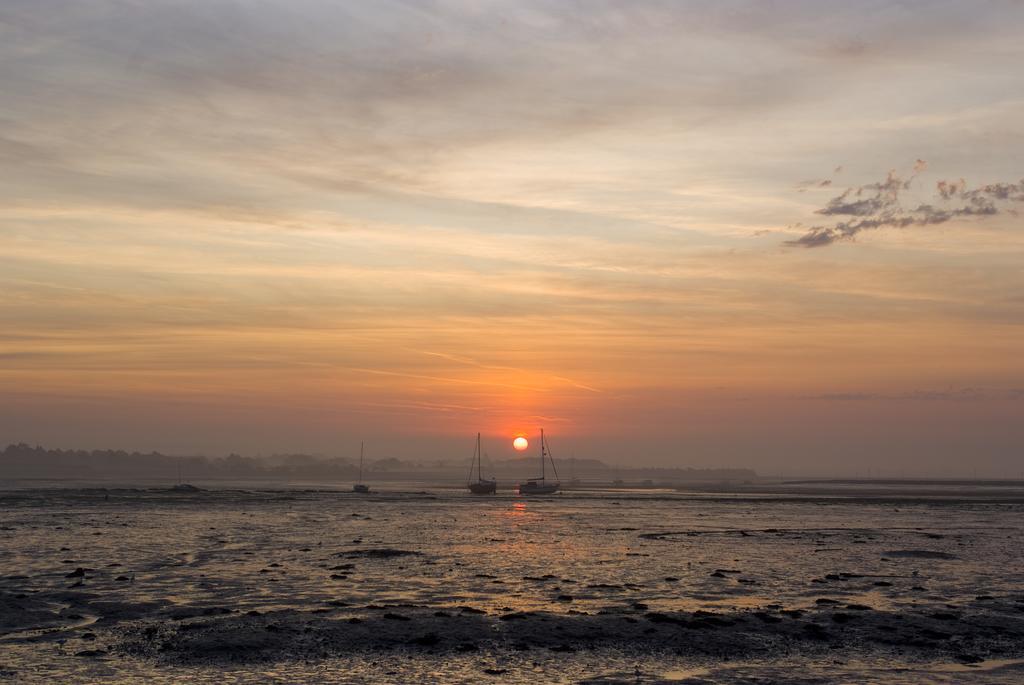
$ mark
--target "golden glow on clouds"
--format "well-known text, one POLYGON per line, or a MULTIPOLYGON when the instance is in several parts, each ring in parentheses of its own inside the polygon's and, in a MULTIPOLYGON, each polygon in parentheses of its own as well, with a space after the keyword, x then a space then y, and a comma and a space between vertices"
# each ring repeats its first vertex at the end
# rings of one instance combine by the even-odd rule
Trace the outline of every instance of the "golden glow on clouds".
POLYGON ((797 189, 800 182, 844 168, 835 183, 863 184, 925 156, 939 177, 969 176, 974 183, 1019 177, 1020 93, 1020 7, 990 12, 893 10, 882 18, 837 4, 835 22, 753 4, 727 17, 713 3, 685 12, 639 3, 579 19, 555 3, 495 8, 477 16, 455 3, 429 9, 374 4, 298 9, 284 3, 244 10, 244 22, 225 4, 69 7, 58 22, 42 22, 37 5, 12 3, 0 30, 0 75, 7 111, 0 155, 11 173, 0 188, 0 432, 53 445, 224 451, 320 450, 372 433, 399 456, 418 449, 418 434, 454 441, 480 429, 501 439, 544 426, 588 455, 619 461, 632 448, 654 463, 757 465, 930 454, 920 465, 947 468, 972 444, 997 468, 1024 436, 1013 415, 1024 397, 1023 233, 1015 215, 911 230, 880 230, 818 252, 784 248, 837 188, 797 189), (929 421, 947 426, 959 418, 963 433, 933 445, 929 421), (872 426, 848 434, 853 417, 872 426))

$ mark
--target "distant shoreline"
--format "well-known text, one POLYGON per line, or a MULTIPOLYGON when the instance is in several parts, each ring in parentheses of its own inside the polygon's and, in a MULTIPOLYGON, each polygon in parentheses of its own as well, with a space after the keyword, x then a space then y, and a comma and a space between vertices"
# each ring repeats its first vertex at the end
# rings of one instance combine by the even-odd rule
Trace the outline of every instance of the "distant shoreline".
MULTIPOLYGON (((698 482, 667 484, 617 483, 602 481, 584 481, 563 484, 563 493, 543 498, 549 502, 561 498, 623 498, 748 501, 839 502, 862 502, 876 504, 903 504, 969 501, 1015 505, 1024 504, 1024 480, 917 479, 891 480, 810 479, 797 481, 760 479, 755 482, 698 482)), ((187 483, 199 489, 195 492, 180 489, 176 481, 167 478, 135 479, 76 479, 0 478, 0 495, 29 496, 34 492, 54 492, 113 495, 133 492, 176 497, 214 497, 219 493, 249 493, 254 495, 276 493, 319 493, 353 497, 348 480, 279 479, 196 479, 187 483)), ((464 481, 373 478, 373 492, 362 497, 388 498, 418 496, 475 499, 466 492, 464 481)), ((500 499, 518 499, 515 480, 499 481, 496 497, 500 499)))

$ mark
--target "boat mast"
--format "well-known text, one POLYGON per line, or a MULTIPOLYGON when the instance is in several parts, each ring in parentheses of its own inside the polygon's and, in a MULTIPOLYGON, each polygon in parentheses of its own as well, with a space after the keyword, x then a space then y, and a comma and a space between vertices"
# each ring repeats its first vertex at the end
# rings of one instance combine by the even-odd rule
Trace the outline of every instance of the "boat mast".
POLYGON ((560 480, 555 463, 549 449, 545 443, 546 452, 547 450, 547 455, 552 465, 554 475, 556 482, 560 480))
POLYGON ((541 456, 540 454, 542 469, 542 476, 541 481, 545 480, 546 476, 545 463, 545 449, 544 432, 541 428, 541 456))
POLYGON ((478 481, 482 481, 481 462, 482 457, 481 448, 481 436, 479 432, 478 432, 476 448, 477 453, 478 481))
POLYGON ((359 483, 362 483, 363 470, 364 448, 364 444, 361 440, 360 449, 360 458, 359 479, 359 483))

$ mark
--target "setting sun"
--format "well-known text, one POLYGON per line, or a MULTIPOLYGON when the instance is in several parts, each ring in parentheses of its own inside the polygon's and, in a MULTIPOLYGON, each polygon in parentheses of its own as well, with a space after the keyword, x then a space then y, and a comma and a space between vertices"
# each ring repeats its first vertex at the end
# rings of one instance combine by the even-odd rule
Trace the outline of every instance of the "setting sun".
POLYGON ((1024 0, 489 0, 315 0, 0 0, 0 162, 0 245, 0 533, 0 646, 0 676, 49 672, 65 681, 151 682, 261 682, 271 667, 292 682, 657 682, 971 683, 1024 682, 1024 561, 1024 410, 1024 0))

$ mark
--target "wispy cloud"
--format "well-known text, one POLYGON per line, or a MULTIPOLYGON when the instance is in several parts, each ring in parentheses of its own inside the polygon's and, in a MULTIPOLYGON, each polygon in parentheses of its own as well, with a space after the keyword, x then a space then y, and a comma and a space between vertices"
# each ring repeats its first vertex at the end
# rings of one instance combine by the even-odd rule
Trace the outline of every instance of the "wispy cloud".
POLYGON ((900 412, 954 416, 988 412, 995 417, 962 430, 975 446, 996 433, 1020 442, 1019 402, 910 402, 916 388, 1024 386, 1019 350, 1024 339, 1024 232, 919 230, 925 250, 777 250, 786 238, 799 246, 827 245, 873 227, 964 222, 1010 211, 1023 193, 1019 183, 979 183, 1020 177, 1015 143, 1024 138, 1023 4, 946 2, 693 0, 479 3, 464 0, 240 3, 229 0, 5 0, 0 3, 0 164, 15 170, 0 181, 0 434, 67 444, 132 433, 153 450, 176 444, 182 434, 212 449, 331 449, 346 435, 426 456, 449 454, 440 436, 561 422, 558 434, 595 435, 591 455, 615 459, 648 451, 653 459, 794 459, 794 442, 767 440, 765 430, 866 451, 870 435, 840 441, 853 413, 884 404, 887 432, 906 428, 900 412), (908 401, 806 402, 815 427, 780 402, 830 389, 902 393, 908 401), (874 184, 878 158, 942 160, 945 176, 908 166, 874 184), (797 212, 813 217, 785 230, 797 212), (400 441, 421 431, 438 439, 400 441))
POLYGON ((878 392, 839 392, 827 393, 805 396, 800 399, 806 399, 832 401, 862 401, 869 402, 882 400, 903 401, 950 401, 963 402, 993 400, 1017 400, 1024 399, 1024 389, 1018 388, 1000 389, 969 387, 934 390, 920 390, 890 393, 878 392))
MULTIPOLYGON (((839 195, 834 197, 815 213, 828 217, 846 217, 832 223, 812 226, 799 238, 787 241, 786 245, 804 247, 820 247, 853 238, 865 230, 887 227, 900 228, 941 224, 960 217, 988 217, 1012 210, 1009 205, 1016 202, 1024 202, 1024 179, 1016 183, 999 182, 971 188, 963 178, 953 181, 941 180, 937 182, 932 202, 916 203, 908 207, 904 203, 904 196, 920 173, 926 170, 928 164, 920 159, 915 162, 912 173, 905 178, 895 171, 890 171, 883 181, 848 188, 839 195)), ((819 187, 825 182, 816 182, 819 187)))

